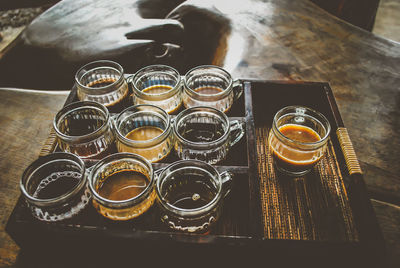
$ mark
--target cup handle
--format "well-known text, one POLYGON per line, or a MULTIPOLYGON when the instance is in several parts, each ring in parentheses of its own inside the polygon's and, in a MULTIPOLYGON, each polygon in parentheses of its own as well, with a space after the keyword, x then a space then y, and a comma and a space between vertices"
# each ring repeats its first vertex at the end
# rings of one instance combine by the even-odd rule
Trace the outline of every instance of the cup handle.
POLYGON ((153 172, 153 176, 154 174, 156 181, 158 178, 165 169, 166 168, 161 168, 156 170, 153 172))
POLYGON ((234 100, 235 102, 238 98, 239 99, 243 92, 243 82, 242 84, 241 80, 237 79, 233 81, 233 88, 234 96, 234 100))
POLYGON ((222 182, 222 189, 224 197, 224 198, 230 193, 232 186, 233 178, 233 174, 227 171, 223 171, 225 172, 220 173, 220 175, 222 182))
POLYGON ((242 122, 238 120, 234 120, 230 122, 230 132, 231 130, 230 145, 232 146, 238 142, 243 136, 245 132, 244 129, 244 122, 242 122))

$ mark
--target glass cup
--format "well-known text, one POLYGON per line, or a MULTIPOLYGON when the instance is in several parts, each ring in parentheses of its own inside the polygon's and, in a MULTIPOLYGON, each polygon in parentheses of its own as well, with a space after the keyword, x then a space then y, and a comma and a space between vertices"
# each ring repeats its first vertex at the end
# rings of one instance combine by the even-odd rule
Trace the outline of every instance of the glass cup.
POLYGON ((173 146, 173 137, 172 126, 170 120, 170 116, 162 109, 156 106, 142 104, 144 105, 136 105, 126 109, 119 114, 115 121, 116 142, 118 151, 121 152, 127 152, 139 154, 151 162, 158 162, 167 156, 170 152, 173 146))
POLYGON ((321 158, 325 151, 331 128, 329 122, 325 116, 318 112, 307 107, 295 106, 289 106, 278 111, 274 117, 272 127, 270 131, 268 140, 270 149, 273 157, 276 168, 280 171, 290 176, 301 176, 309 172, 312 168, 321 158))
POLYGON ((174 132, 176 140, 175 145, 175 150, 179 158, 184 159, 195 159, 204 161, 210 164, 215 164, 225 159, 231 147, 239 141, 244 134, 243 122, 236 120, 230 122, 227 116, 222 112, 214 108, 201 106, 187 109, 178 114, 174 121, 174 132))
POLYGON ((225 113, 229 111, 234 101, 240 97, 243 91, 242 85, 238 79, 234 81, 229 73, 220 67, 209 65, 205 65, 196 67, 188 71, 185 76, 184 83, 183 103, 186 108, 201 106, 207 106, 215 108, 225 113))
POLYGON ((128 99, 129 92, 128 85, 125 79, 123 67, 116 62, 105 60, 101 60, 88 63, 79 69, 76 74, 75 78, 77 89, 77 94, 80 101, 93 101, 98 102, 104 105, 112 112, 118 112, 129 105, 129 97, 128 99))
POLYGON ((163 109, 170 114, 178 110, 181 105, 182 99, 182 90, 181 77, 178 71, 169 66, 163 65, 151 65, 141 69, 128 81, 131 83, 133 91, 133 102, 135 105, 144 104, 149 104, 157 106, 163 109))
POLYGON ((156 184, 157 202, 160 209, 161 219, 168 227, 174 230, 190 233, 207 233, 220 216, 223 201, 225 197, 230 191, 232 181, 231 174, 227 172, 219 174, 214 167, 204 162, 196 160, 183 160, 172 163, 159 173, 156 184))
POLYGON ((57 136, 58 144, 61 150, 65 152, 69 152, 79 156, 85 160, 88 159, 100 159, 109 154, 113 151, 114 134, 112 128, 112 122, 108 111, 106 107, 100 103, 87 101, 81 101, 68 104, 57 113, 53 121, 53 126, 57 136))
POLYGON ((30 209, 33 216, 41 221, 52 222, 68 219, 76 215, 86 207, 90 200, 91 196, 90 192, 87 186, 87 179, 85 175, 85 166, 82 160, 78 157, 70 153, 57 152, 39 158, 26 168, 22 176, 20 183, 20 189, 30 209))
POLYGON ((98 212, 103 216, 112 220, 121 221, 129 220, 137 217, 141 215, 151 207, 155 200, 155 180, 151 164, 144 158, 138 155, 129 153, 116 153, 105 158, 98 162, 91 170, 88 177, 89 183, 89 188, 93 196, 93 205, 98 212))

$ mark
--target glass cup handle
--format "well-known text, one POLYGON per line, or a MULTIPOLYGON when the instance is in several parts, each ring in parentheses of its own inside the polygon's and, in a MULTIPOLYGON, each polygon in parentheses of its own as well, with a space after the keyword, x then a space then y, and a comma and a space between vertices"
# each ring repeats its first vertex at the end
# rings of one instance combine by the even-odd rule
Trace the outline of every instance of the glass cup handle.
POLYGON ((161 168, 156 170, 153 172, 153 176, 154 174, 156 181, 158 178, 164 170, 166 168, 161 168))
POLYGON ((237 79, 233 81, 233 88, 234 96, 234 100, 235 102, 238 98, 239 99, 243 92, 243 83, 238 79, 237 79))
POLYGON ((224 198, 230 193, 232 186, 232 181, 233 183, 232 177, 233 179, 233 174, 227 171, 223 171, 225 172, 220 173, 220 175, 222 182, 222 189, 224 197, 224 198))
POLYGON ((230 122, 230 126, 231 136, 230 146, 232 146, 238 142, 243 136, 245 132, 244 129, 244 122, 242 122, 238 120, 234 120, 230 122))

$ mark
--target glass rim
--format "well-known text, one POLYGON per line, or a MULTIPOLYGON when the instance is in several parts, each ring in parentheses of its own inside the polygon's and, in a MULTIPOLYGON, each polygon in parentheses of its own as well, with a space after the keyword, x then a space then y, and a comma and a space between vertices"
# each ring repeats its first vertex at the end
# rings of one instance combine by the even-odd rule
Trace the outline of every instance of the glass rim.
POLYGON ((215 98, 220 99, 228 95, 233 89, 233 79, 230 73, 221 67, 213 65, 201 65, 193 68, 188 71, 185 75, 185 79, 183 79, 184 83, 185 92, 192 96, 196 96, 198 98, 206 100, 210 98, 215 98), (221 91, 221 92, 214 94, 202 94, 195 91, 195 90, 188 86, 187 82, 187 78, 191 73, 199 70, 200 69, 205 69, 208 71, 217 70, 225 74, 228 78, 229 79, 228 86, 221 91))
POLYGON ((64 141, 74 142, 85 141, 90 141, 100 133, 102 133, 106 130, 108 125, 110 121, 110 115, 108 109, 102 104, 97 102, 89 101, 78 101, 69 104, 63 107, 56 115, 53 120, 53 127, 58 137, 64 141), (84 135, 77 136, 67 135, 61 132, 58 127, 58 123, 68 115, 81 109, 85 109, 89 108, 98 111, 102 112, 105 117, 103 124, 98 128, 92 132, 84 135))
POLYGON ((88 175, 88 184, 94 200, 104 206, 114 209, 117 207, 122 208, 130 207, 139 203, 143 201, 146 197, 149 192, 154 185, 155 181, 154 175, 154 171, 151 164, 148 160, 141 156, 137 154, 125 152, 120 153, 116 153, 108 156, 104 158, 95 164, 91 169, 88 175), (112 200, 104 197, 99 194, 95 189, 94 185, 98 180, 97 176, 95 177, 100 169, 105 165, 118 161, 122 161, 127 159, 132 160, 145 166, 149 171, 149 182, 145 189, 139 194, 135 196, 128 199, 122 200, 112 200))
POLYGON ((106 90, 115 86, 120 83, 125 79, 123 67, 118 63, 110 60, 99 60, 97 61, 93 61, 86 64, 79 68, 75 75, 75 81, 80 89, 91 95, 102 95, 107 93, 106 90), (83 84, 80 81, 81 78, 89 72, 92 71, 100 69, 104 69, 105 68, 110 68, 118 72, 119 72, 120 76, 117 80, 110 84, 105 86, 93 88, 83 84), (79 74, 85 70, 85 69, 89 69, 80 77, 79 78, 79 74), (100 64, 104 64, 104 66, 100 66, 100 64))
POLYGON ((273 122, 273 129, 278 133, 281 138, 294 144, 302 146, 317 146, 325 143, 330 135, 331 127, 328 119, 321 113, 313 109, 303 106, 296 106, 288 106, 281 109, 274 115, 273 122), (277 122, 282 118, 292 114, 296 114, 295 109, 303 109, 312 114, 303 114, 312 118, 325 128, 326 133, 322 138, 321 136, 319 141, 313 142, 302 142, 294 140, 286 136, 280 131, 278 125, 277 127, 277 122))
POLYGON ((170 66, 161 64, 154 64, 156 65, 152 65, 146 66, 140 69, 133 75, 128 78, 128 83, 131 83, 133 91, 133 94, 135 94, 142 98, 149 100, 153 100, 153 98, 156 98, 161 100, 167 97, 170 97, 176 94, 179 90, 181 83, 182 78, 181 77, 180 73, 174 68, 170 66), (163 93, 161 93, 153 94, 144 92, 136 87, 135 79, 140 78, 146 75, 154 73, 158 73, 162 71, 156 70, 158 71, 145 72, 146 71, 152 68, 165 68, 172 72, 176 74, 177 80, 175 85, 169 90, 163 93), (143 72, 142 76, 138 77, 143 72))
MULTIPOLYGON (((115 131, 117 134, 117 139, 124 144, 128 146, 136 147, 141 148, 145 148, 149 146, 155 145, 166 139, 170 135, 171 129, 171 119, 168 113, 163 109, 157 106, 150 104, 140 104, 129 107, 125 109, 120 113, 119 113, 114 122, 115 126, 115 131), (139 107, 150 107, 156 110, 159 115, 163 116, 166 121, 166 126, 161 134, 151 139, 147 140, 134 140, 127 138, 120 132, 118 124, 121 118, 124 113, 138 108, 139 107)), ((152 112, 154 111, 148 110, 142 110, 145 112, 152 112)))
POLYGON ((20 181, 20 189, 24 196, 29 202, 34 204, 38 206, 53 206, 68 200, 77 194, 83 187, 87 183, 86 170, 85 165, 82 159, 75 155, 70 153, 64 152, 55 152, 39 158, 32 162, 24 171, 20 181), (27 187, 32 177, 37 171, 47 166, 60 161, 64 161, 72 163, 76 165, 80 169, 81 177, 78 183, 67 192, 57 197, 45 199, 35 197, 28 192, 27 187))
POLYGON ((208 147, 211 145, 216 145, 224 142, 229 137, 230 129, 230 123, 229 119, 226 114, 219 110, 215 108, 207 106, 194 106, 196 107, 191 107, 184 110, 179 113, 175 118, 173 124, 174 125, 173 130, 176 136, 180 141, 193 146, 200 147, 208 147), (227 129, 225 130, 223 135, 216 140, 208 142, 195 142, 185 139, 178 131, 178 123, 183 119, 184 119, 196 110, 200 110, 197 112, 204 112, 213 114, 223 119, 227 126, 227 129))
POLYGON ((191 159, 187 159, 185 160, 179 160, 172 163, 165 167, 157 177, 156 182, 156 194, 160 201, 161 205, 169 211, 182 216, 196 216, 207 212, 217 206, 219 202, 222 198, 223 182, 219 172, 211 165, 199 160, 191 159), (162 179, 167 178, 166 172, 175 167, 177 166, 180 167, 176 169, 172 172, 176 172, 184 169, 199 170, 206 171, 206 173, 210 174, 212 178, 218 178, 218 187, 217 192, 211 201, 204 205, 198 208, 190 209, 186 209, 177 207, 167 202, 165 198, 161 194, 161 185, 162 179))

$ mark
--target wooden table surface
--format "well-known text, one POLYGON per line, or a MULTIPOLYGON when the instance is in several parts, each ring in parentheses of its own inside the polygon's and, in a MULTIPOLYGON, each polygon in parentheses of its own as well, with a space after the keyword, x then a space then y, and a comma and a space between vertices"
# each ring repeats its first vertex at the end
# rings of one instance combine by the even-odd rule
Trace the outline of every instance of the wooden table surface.
MULTIPOLYGON (((281 80, 329 81, 345 125, 347 127, 361 165, 375 211, 386 241, 388 255, 382 267, 400 267, 400 106, 400 44, 376 36, 333 17, 307 0, 272 0, 256 2, 252 7, 230 8, 227 16, 242 18, 234 20, 234 31, 214 56, 212 63, 225 67, 234 77, 281 80)), ((1 154, 0 169, 2 173, 0 180, 0 204, 4 207, 0 212, 0 266, 25 266, 18 248, 4 230, 8 218, 19 196, 19 180, 25 167, 36 158, 43 142, 49 133, 52 119, 65 101, 67 92, 43 92, 19 90, 0 89, 0 150, 1 154)), ((216 1, 217 10, 226 12, 227 6, 225 1, 216 1)), ((181 9, 178 14, 184 13, 186 9, 181 9)))

